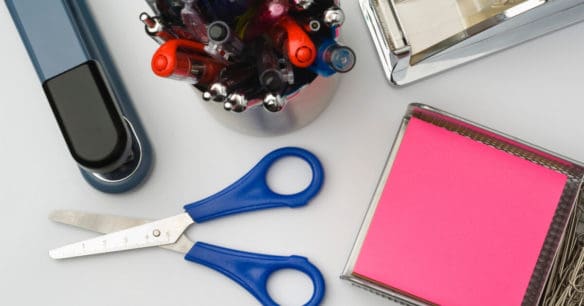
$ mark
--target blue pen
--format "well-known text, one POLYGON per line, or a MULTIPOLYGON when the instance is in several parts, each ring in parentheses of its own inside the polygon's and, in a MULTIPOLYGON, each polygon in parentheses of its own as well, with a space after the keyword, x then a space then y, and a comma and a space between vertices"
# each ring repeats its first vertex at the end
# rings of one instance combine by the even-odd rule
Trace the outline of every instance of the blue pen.
POLYGON ((356 56, 354 52, 351 48, 338 44, 334 39, 330 38, 325 40, 319 45, 317 58, 312 66, 310 66, 310 70, 324 77, 328 77, 338 72, 341 73, 346 73, 352 70, 356 62, 356 56))
POLYGON ((258 210, 281 207, 295 208, 304 206, 316 196, 321 188, 324 178, 324 173, 320 161, 312 153, 300 148, 289 147, 279 149, 268 154, 251 170, 240 179, 220 192, 203 200, 184 206, 185 213, 172 217, 152 222, 121 217, 97 215, 67 211, 54 212, 50 218, 55 221, 110 234, 72 244, 50 251, 49 255, 55 259, 60 259, 158 246, 185 254, 185 260, 197 263, 218 271, 235 281, 249 292, 263 305, 272 306, 278 305, 270 296, 267 290, 268 279, 274 272, 285 269, 292 269, 306 274, 312 280, 314 293, 306 305, 318 306, 324 297, 325 285, 321 272, 307 258, 296 256, 273 256, 232 250, 200 242, 194 243, 184 235, 187 228, 195 223, 199 224, 230 215, 258 210), (266 177, 271 167, 280 160, 288 157, 299 158, 307 162, 312 172, 312 181, 306 189, 294 195, 279 195, 269 188, 266 177), (96 223, 104 226, 96 228, 96 223))

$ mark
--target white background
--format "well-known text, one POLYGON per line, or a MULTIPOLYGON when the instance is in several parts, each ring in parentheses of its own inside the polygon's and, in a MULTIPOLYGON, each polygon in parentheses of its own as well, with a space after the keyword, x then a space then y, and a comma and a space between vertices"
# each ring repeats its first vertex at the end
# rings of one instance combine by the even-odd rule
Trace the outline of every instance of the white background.
MULTIPOLYGON (((143 1, 92 1, 121 74, 155 150, 156 162, 150 178, 138 190, 120 195, 108 195, 92 189, 82 178, 67 149, 23 45, 5 6, 0 4, 0 27, 2 31, 0 82, 0 252, 0 305, 257 305, 256 300, 232 281, 209 269, 184 261, 180 255, 159 248, 63 261, 52 261, 47 254, 48 249, 95 236, 91 233, 50 222, 47 218, 50 211, 64 208, 155 219, 180 214, 183 205, 217 192, 241 176, 270 150, 291 145, 307 148, 319 156, 326 170, 326 182, 321 194, 306 207, 298 210, 282 209, 240 215, 192 227, 189 233, 192 239, 237 249, 270 254, 306 256, 319 267, 326 279, 327 289, 324 305, 393 305, 389 301, 357 288, 339 279, 402 116, 409 102, 423 102, 518 137, 574 159, 584 161, 584 23, 574 26, 404 88, 392 88, 386 82, 356 1, 343 1, 348 18, 343 30, 343 41, 354 48, 359 58, 356 68, 344 78, 329 108, 315 122, 301 130, 281 137, 261 138, 242 135, 217 123, 206 113, 198 96, 185 84, 156 78, 149 69, 150 58, 157 47, 144 33, 137 14, 148 9, 143 1)), ((293 273, 279 274, 271 288, 280 302, 297 304, 310 294, 310 286, 303 282, 304 278, 293 273)), ((301 184, 308 176, 296 168, 286 174, 277 176, 276 181, 301 184)), ((279 167, 290 170, 293 161, 279 167)), ((433 182, 419 182, 421 188, 433 182)))

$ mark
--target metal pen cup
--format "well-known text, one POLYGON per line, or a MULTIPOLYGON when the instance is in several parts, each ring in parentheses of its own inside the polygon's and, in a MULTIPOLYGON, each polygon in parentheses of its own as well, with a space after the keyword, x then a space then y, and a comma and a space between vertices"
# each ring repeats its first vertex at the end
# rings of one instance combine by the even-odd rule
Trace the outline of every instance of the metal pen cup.
POLYGON ((281 112, 271 112, 265 109, 260 102, 241 113, 228 112, 212 102, 204 102, 204 108, 218 121, 224 125, 232 129, 245 134, 257 136, 271 136, 285 134, 301 128, 307 125, 313 121, 327 108, 338 85, 339 76, 335 75, 327 78, 318 76, 311 84, 305 86, 293 94, 285 97, 288 101, 286 106, 281 112))
MULTIPOLYGON (((227 111, 212 102, 205 102, 204 107, 219 122, 232 129, 245 134, 257 136, 271 136, 285 134, 300 129, 315 120, 329 105, 337 88, 339 80, 339 74, 334 74, 326 77, 322 75, 318 76, 310 83, 301 87, 297 90, 282 97, 282 101, 274 101, 274 108, 278 110, 282 105, 286 105, 281 111, 268 111, 271 107, 260 101, 250 101, 245 112, 233 112, 227 111)), ((339 0, 333 0, 336 10, 327 10, 321 18, 330 27, 336 27, 342 25, 345 16, 339 8, 339 0)), ((304 3, 308 6, 315 5, 313 1, 296 1, 304 3)), ((305 9, 301 6, 297 6, 291 10, 301 11, 305 9)), ((340 32, 337 27, 335 32, 338 38, 340 32)))

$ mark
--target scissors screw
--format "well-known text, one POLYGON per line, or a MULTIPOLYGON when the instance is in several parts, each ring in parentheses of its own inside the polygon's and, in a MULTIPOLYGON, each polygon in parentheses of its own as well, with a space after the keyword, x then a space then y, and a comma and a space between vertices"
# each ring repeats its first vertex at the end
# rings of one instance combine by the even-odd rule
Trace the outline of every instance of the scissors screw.
POLYGON ((161 234, 160 230, 156 229, 153 231, 153 236, 155 237, 159 237, 161 234))

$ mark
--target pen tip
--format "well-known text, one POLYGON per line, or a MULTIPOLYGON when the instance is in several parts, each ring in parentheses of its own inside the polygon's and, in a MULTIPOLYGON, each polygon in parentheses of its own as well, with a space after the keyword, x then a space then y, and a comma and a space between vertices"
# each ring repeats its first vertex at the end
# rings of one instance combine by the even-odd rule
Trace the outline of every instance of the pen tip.
POLYGON ((212 94, 209 92, 207 91, 203 93, 202 96, 203 100, 206 101, 210 101, 212 98, 212 94))

